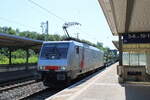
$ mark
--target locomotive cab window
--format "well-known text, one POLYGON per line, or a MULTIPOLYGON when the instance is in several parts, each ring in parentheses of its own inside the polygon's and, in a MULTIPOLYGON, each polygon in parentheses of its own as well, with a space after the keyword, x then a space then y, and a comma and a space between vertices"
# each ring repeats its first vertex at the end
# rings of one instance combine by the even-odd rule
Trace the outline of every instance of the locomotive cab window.
POLYGON ((42 48, 40 59, 52 59, 50 60, 59 59, 66 59, 67 57, 69 45, 68 43, 52 43, 48 44, 50 43, 45 43, 42 48))
POLYGON ((76 46, 76 54, 79 54, 79 46, 76 46))

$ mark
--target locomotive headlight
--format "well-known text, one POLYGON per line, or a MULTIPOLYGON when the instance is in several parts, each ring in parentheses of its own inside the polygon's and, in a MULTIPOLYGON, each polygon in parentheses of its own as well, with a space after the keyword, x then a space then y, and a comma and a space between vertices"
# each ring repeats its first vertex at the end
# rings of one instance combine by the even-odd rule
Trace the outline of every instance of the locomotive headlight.
POLYGON ((39 70, 43 70, 43 66, 39 66, 39 70))
POLYGON ((65 66, 61 66, 61 70, 65 70, 67 68, 65 66))

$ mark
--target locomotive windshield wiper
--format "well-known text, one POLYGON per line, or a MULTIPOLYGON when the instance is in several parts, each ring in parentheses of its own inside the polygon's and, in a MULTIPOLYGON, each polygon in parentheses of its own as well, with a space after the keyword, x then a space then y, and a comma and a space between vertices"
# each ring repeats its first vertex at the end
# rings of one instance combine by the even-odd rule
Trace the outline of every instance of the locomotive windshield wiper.
POLYGON ((55 48, 55 49, 57 57, 60 58, 61 55, 58 48, 57 47, 56 45, 55 48))
POLYGON ((53 50, 48 51, 45 55, 46 58, 49 59, 59 59, 60 57, 60 53, 57 47, 56 46, 51 49, 53 50))

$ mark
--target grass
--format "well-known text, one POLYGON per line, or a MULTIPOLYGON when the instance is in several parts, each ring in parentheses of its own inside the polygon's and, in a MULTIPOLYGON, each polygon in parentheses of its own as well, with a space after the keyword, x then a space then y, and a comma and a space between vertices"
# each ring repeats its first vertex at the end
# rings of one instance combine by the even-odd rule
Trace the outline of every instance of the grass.
POLYGON ((38 57, 37 56, 33 56, 29 58, 29 63, 37 63, 38 59, 38 57))
MULTIPOLYGON (((26 63, 26 58, 12 58, 12 64, 22 64, 26 63)), ((0 64, 9 64, 9 58, 8 58, 5 56, 1 56, 2 58, 0 60, 0 64)), ((28 59, 29 63, 37 63, 38 59, 38 57, 37 56, 36 56, 29 57, 29 61, 28 59)))

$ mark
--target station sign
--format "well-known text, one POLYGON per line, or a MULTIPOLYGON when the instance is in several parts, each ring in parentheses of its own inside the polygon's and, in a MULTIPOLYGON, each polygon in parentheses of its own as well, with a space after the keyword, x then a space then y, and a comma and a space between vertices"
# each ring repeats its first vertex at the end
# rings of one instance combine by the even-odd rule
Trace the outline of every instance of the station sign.
POLYGON ((129 33, 127 34, 123 34, 123 42, 124 44, 137 43, 150 43, 150 33, 129 33))

